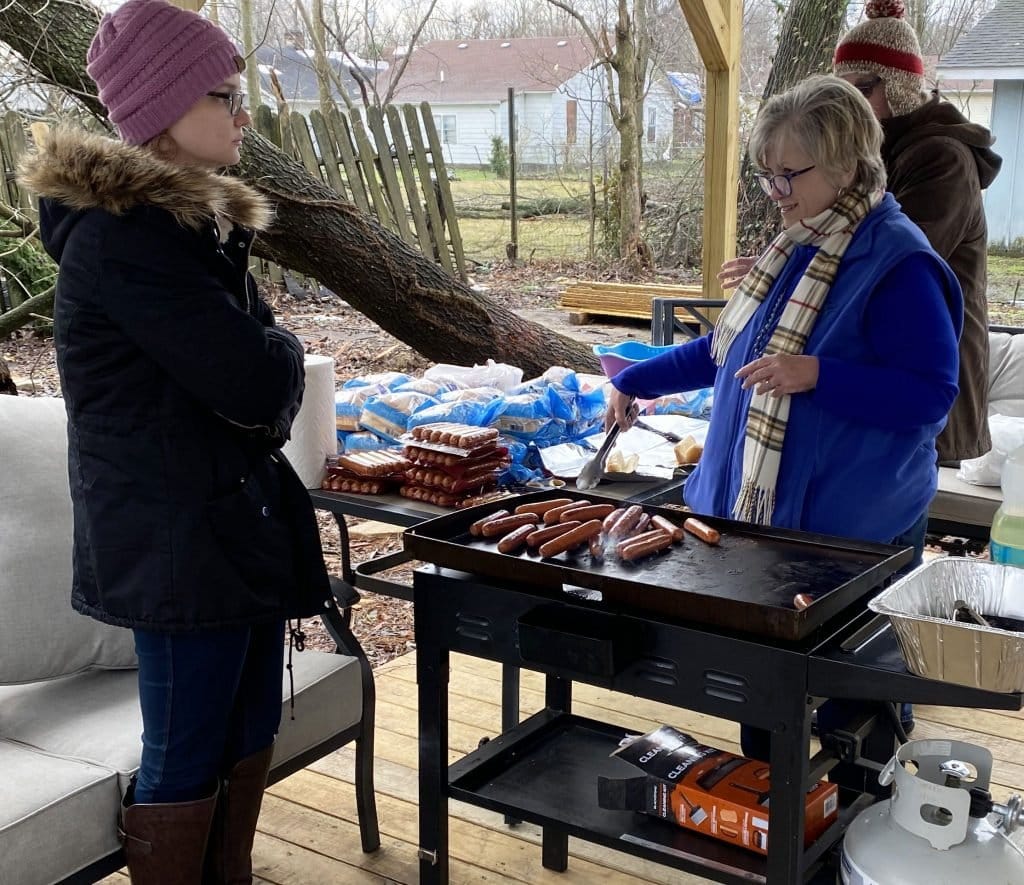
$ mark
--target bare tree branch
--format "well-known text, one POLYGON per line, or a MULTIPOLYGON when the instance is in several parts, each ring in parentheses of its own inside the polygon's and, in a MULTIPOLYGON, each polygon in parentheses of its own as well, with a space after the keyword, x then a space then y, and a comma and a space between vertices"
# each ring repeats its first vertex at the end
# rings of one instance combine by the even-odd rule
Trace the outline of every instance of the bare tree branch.
POLYGON ((394 98, 394 92, 409 62, 413 49, 436 6, 437 0, 431 0, 428 9, 411 35, 406 54, 396 66, 396 73, 389 77, 389 85, 381 104, 386 105, 391 104, 394 98))

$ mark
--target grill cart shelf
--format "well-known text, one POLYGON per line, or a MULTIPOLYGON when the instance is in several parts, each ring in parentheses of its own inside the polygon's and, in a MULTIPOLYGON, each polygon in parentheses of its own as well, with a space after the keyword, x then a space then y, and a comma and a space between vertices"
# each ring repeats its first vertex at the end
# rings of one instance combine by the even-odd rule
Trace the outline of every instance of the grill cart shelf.
MULTIPOLYGON (((809 760, 810 711, 826 696, 1016 710, 1024 704, 1022 694, 997 694, 919 678, 907 673, 887 622, 872 620, 861 599, 799 640, 789 641, 685 621, 663 611, 647 611, 585 591, 476 575, 430 563, 414 573, 419 719, 420 882, 429 885, 448 882, 447 802, 453 798, 543 826, 542 864, 553 870, 567 869, 569 834, 721 882, 803 883, 815 879, 828 853, 857 812, 871 802, 877 767, 847 766, 849 789, 842 789, 840 819, 813 844, 804 848, 804 791, 834 765, 837 757, 824 750, 809 760), (582 682, 767 729, 771 732, 771 828, 766 858, 635 813, 600 809, 597 802, 597 775, 617 775, 627 763, 609 756, 626 732, 615 726, 578 717, 571 712, 572 682, 582 682), (448 767, 448 662, 453 651, 546 673, 546 707, 448 767)), ((857 757, 868 766, 884 764, 892 754, 894 737, 889 719, 875 715, 860 723, 861 743, 857 757)), ((901 563, 898 556, 873 577, 881 581, 901 563)))

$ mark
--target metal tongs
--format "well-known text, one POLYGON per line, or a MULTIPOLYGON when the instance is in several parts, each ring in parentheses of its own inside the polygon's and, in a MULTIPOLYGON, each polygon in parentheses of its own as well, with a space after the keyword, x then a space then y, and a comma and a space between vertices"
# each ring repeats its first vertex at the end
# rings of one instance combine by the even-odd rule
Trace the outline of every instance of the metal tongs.
POLYGON ((976 611, 965 601, 961 599, 956 599, 953 604, 953 620, 958 622, 971 623, 980 626, 991 628, 990 624, 981 614, 976 611))
MULTIPOLYGON (((607 433, 602 444, 596 453, 585 465, 577 477, 576 482, 577 489, 581 491, 587 491, 596 487, 603 476, 606 460, 621 430, 621 426, 616 422, 607 433)), ((626 414, 635 416, 638 410, 632 397, 626 414)))
POLYGON ((634 426, 655 434, 673 443, 677 443, 682 442, 683 437, 673 432, 659 429, 651 425, 640 419, 634 420, 634 426))

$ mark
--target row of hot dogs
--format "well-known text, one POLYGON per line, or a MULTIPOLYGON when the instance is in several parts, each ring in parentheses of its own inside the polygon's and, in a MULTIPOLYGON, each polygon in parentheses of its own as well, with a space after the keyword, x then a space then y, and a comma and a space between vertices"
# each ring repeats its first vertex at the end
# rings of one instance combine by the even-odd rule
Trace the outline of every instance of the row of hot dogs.
POLYGON ((593 503, 586 499, 559 498, 519 505, 514 511, 499 510, 470 524, 470 534, 477 537, 496 538, 498 552, 511 554, 527 548, 546 558, 587 545, 593 558, 600 561, 609 549, 621 560, 631 562, 659 552, 682 540, 685 530, 711 545, 720 543, 720 532, 693 517, 686 518, 681 527, 661 514, 648 515, 640 505, 616 506, 610 503, 593 503))

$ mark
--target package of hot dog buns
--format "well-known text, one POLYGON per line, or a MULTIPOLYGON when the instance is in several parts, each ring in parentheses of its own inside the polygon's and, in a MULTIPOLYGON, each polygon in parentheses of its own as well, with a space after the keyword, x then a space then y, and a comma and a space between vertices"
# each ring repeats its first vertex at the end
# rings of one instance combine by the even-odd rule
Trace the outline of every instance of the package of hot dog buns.
MULTIPOLYGON (((669 821, 680 826, 763 855, 767 854, 770 831, 771 770, 768 764, 702 744, 691 736, 664 724, 656 730, 627 742, 613 753, 636 767, 638 775, 628 778, 598 778, 598 802, 602 808, 632 810, 669 821)), ((838 791, 836 785, 821 780, 805 796, 805 844, 813 843, 838 817, 838 791)))

